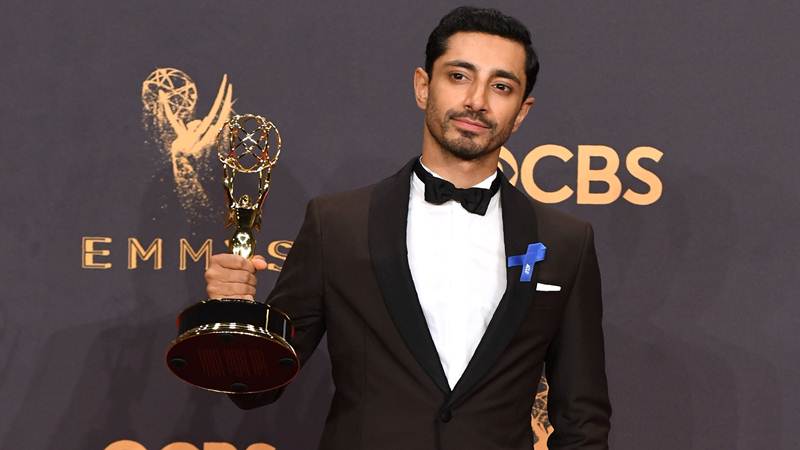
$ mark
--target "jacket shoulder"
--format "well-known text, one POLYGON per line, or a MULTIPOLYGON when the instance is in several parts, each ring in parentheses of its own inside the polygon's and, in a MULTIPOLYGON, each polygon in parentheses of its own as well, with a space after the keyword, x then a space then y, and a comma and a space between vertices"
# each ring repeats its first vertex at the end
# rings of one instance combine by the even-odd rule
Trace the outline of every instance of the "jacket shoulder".
POLYGON ((566 243, 570 247, 577 246, 582 248, 588 236, 593 233, 592 226, 590 222, 577 216, 550 205, 528 198, 534 209, 537 220, 538 233, 543 240, 557 241, 563 244, 566 243))
POLYGON ((310 204, 313 204, 319 213, 326 216, 331 213, 336 214, 342 214, 348 212, 353 212, 355 210, 368 208, 372 192, 377 182, 369 185, 341 192, 323 194, 315 197, 310 200, 310 204))

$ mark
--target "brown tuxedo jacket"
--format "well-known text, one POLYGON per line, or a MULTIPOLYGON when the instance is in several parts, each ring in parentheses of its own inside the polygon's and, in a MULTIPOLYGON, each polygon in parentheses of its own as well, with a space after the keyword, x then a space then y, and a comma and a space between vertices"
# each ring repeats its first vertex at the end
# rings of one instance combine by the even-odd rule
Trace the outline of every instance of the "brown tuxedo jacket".
MULTIPOLYGON (((548 415, 555 430, 548 441, 549 449, 607 449, 610 409, 605 372, 600 278, 591 225, 525 197, 503 177, 501 199, 506 256, 524 254, 529 243, 542 242, 547 248, 545 259, 535 264, 532 282, 520 282, 520 266, 508 268, 506 290, 465 372, 451 391, 420 307, 407 260, 406 228, 412 160, 394 175, 372 186, 311 200, 303 224, 267 302, 291 315, 297 330, 293 343, 303 366, 326 331, 335 391, 319 448, 323 450, 531 450, 533 441, 530 414, 543 366, 549 381, 548 415), (535 291, 536 282, 563 286, 561 291, 535 291)), ((283 389, 263 394, 230 396, 241 408, 251 408, 276 401, 283 389)))

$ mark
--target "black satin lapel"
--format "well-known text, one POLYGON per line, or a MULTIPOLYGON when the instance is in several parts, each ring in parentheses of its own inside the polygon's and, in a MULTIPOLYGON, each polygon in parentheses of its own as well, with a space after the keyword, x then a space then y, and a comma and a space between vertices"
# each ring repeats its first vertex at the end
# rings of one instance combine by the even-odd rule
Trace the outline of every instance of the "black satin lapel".
MULTIPOLYGON (((453 406, 468 395, 491 369, 507 346, 525 318, 533 295, 536 276, 534 267, 534 279, 530 282, 520 282, 521 266, 507 268, 507 283, 506 290, 470 362, 456 385, 448 402, 448 406, 453 406)), ((506 257, 525 253, 528 245, 538 240, 536 215, 529 199, 504 178, 501 187, 501 203, 506 257)))
POLYGON ((376 185, 371 195, 368 221, 368 237, 369 249, 373 267, 388 311, 395 325, 413 356, 438 387, 446 394, 450 393, 449 385, 421 308, 408 263, 406 239, 406 233, 411 171, 414 159, 396 174, 376 185))

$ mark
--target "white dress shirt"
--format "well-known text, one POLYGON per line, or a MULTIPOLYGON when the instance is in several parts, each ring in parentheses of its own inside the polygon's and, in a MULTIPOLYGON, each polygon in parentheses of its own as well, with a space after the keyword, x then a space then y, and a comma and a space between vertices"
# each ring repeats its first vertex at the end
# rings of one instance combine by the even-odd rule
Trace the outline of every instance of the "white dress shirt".
MULTIPOLYGON (((484 216, 468 212, 458 202, 451 200, 439 205, 429 203, 424 200, 425 184, 412 172, 407 223, 408 262, 418 296, 427 324, 449 384, 452 389, 462 375, 479 343, 506 288, 506 274, 504 238, 499 190, 492 198, 484 216)), ((496 173, 474 186, 488 189, 497 174, 496 173)), ((424 168, 433 175, 442 178, 426 167, 424 168)))

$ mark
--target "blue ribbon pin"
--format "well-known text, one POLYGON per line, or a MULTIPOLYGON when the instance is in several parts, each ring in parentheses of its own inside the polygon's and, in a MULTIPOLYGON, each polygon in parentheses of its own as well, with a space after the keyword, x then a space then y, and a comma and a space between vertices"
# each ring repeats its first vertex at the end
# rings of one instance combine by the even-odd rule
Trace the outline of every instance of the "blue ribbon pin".
POLYGON ((508 267, 522 266, 520 281, 523 282, 530 282, 532 278, 535 263, 544 259, 546 251, 546 246, 539 242, 528 244, 527 251, 525 254, 508 257, 507 261, 508 267))

